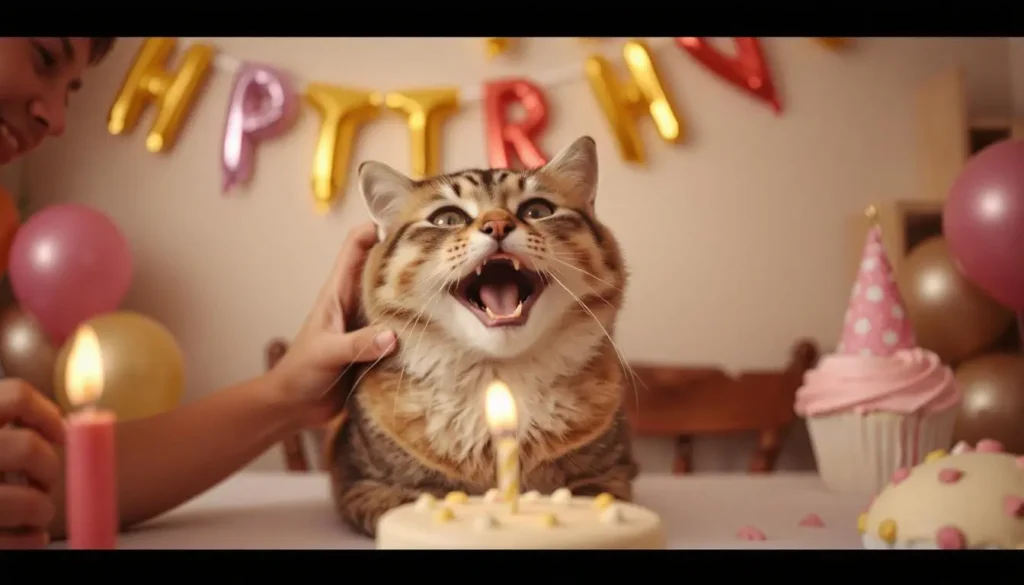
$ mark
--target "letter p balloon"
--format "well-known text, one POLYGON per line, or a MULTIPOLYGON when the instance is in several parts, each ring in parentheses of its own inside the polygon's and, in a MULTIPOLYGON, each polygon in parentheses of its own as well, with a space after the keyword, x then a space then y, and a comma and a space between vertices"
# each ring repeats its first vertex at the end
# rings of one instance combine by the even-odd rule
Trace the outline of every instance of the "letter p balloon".
POLYGON ((256 142, 276 137, 290 129, 297 119, 298 111, 298 98, 285 74, 267 66, 245 63, 238 70, 228 106, 222 152, 223 187, 222 191, 225 195, 236 186, 247 183, 251 178, 256 142))

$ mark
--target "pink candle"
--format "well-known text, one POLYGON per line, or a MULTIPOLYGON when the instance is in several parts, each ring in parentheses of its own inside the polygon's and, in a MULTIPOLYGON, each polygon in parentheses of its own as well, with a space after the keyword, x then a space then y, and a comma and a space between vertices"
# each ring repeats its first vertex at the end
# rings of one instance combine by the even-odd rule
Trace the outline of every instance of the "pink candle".
POLYGON ((65 388, 69 402, 80 410, 68 416, 66 439, 66 516, 68 543, 70 549, 116 549, 118 525, 115 448, 115 413, 94 407, 102 394, 103 378, 102 363, 98 339, 91 328, 84 326, 78 330, 68 357, 65 388))

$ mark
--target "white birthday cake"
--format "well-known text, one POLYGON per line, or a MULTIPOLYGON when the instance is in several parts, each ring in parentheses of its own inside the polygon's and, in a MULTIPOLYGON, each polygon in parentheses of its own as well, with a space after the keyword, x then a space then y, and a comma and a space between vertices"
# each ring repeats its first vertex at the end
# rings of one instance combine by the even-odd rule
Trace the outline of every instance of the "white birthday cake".
POLYGON ((608 494, 592 497, 573 496, 568 489, 562 488, 545 497, 534 491, 523 494, 518 501, 518 508, 514 513, 509 503, 501 500, 497 490, 492 490, 483 496, 468 496, 461 492, 451 492, 441 501, 425 493, 415 502, 391 510, 382 516, 377 526, 376 549, 661 549, 665 547, 665 533, 659 516, 650 510, 634 504, 618 501, 608 494))

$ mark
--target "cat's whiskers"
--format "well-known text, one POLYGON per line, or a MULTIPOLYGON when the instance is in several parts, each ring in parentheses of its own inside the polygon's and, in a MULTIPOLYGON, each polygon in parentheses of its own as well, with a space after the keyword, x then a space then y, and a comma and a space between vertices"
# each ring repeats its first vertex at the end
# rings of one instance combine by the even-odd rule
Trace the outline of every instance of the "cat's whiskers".
MULTIPOLYGON (((327 387, 321 394, 321 398, 327 395, 338 381, 342 379, 349 370, 357 365, 355 361, 347 365, 331 383, 327 387)), ((388 355, 381 355, 368 366, 364 370, 352 385, 353 391, 365 375, 383 360, 388 355)), ((377 319, 373 320, 369 325, 380 325, 383 317, 396 314, 398 309, 391 309, 385 308, 377 319)), ((396 340, 407 330, 410 324, 407 322, 400 332, 396 332, 396 340)), ((342 406, 342 411, 347 405, 348 401, 354 392, 350 392, 342 406)), ((372 340, 359 350, 360 353, 368 347, 372 340)), ((418 300, 418 297, 429 293, 422 293, 415 295, 414 300, 418 300)))
MULTIPOLYGON (((351 389, 342 405, 341 410, 347 408, 348 402, 354 394, 359 382, 375 367, 385 358, 392 354, 386 354, 380 356, 364 369, 352 384, 351 389)), ((356 365, 355 363, 350 363, 335 380, 335 383, 350 369, 356 365)), ((401 331, 396 332, 396 341, 410 326, 408 321, 401 331)), ((372 323, 375 324, 379 323, 379 320, 372 323)), ((328 391, 331 390, 329 386, 328 391)))
POLYGON ((608 282, 600 278, 593 274, 559 258, 559 256, 567 257, 571 259, 578 259, 578 257, 570 253, 561 254, 557 253, 550 253, 542 256, 545 259, 553 260, 559 263, 595 280, 600 283, 605 285, 622 294, 625 294, 625 291, 611 283, 608 282))
MULTIPOLYGON (((625 293, 622 289, 612 284, 607 282, 593 274, 574 265, 557 258, 561 256, 576 260, 579 259, 577 255, 571 253, 555 251, 555 252, 537 256, 546 260, 554 260, 567 267, 577 271, 603 284, 624 295, 625 293)), ((649 391, 649 388, 643 380, 630 367, 631 378, 634 394, 637 394, 636 383, 638 380, 645 390, 649 391)), ((617 310, 618 308, 602 296, 591 286, 585 282, 580 284, 584 284, 592 294, 604 302, 610 307, 617 310)))
MULTIPOLYGON (((413 330, 415 330, 415 326, 428 309, 430 309, 444 298, 442 293, 446 293, 451 284, 449 281, 450 276, 463 266, 463 262, 451 267, 446 271, 439 271, 429 278, 431 288, 438 279, 441 283, 417 314, 413 323, 413 330)), ((392 417, 397 417, 397 410, 399 398, 406 368, 402 368, 400 374, 398 383, 395 390, 392 417)), ((422 341, 423 334, 429 325, 429 320, 424 322, 423 328, 420 332, 419 340, 422 341)), ((414 348, 417 344, 411 341, 408 350, 409 354, 414 354, 414 348)), ((410 337, 416 334, 412 333, 410 337)))
MULTIPOLYGON (((545 260, 554 260, 559 262, 584 274, 592 277, 600 282, 605 284, 615 290, 624 293, 623 291, 589 273, 570 264, 557 259, 552 255, 546 255, 542 258, 545 260)), ((587 288, 591 294, 599 299, 613 309, 617 309, 618 308, 601 295, 596 289, 585 282, 580 283, 587 288)))
POLYGON ((568 287, 554 274, 554 270, 547 270, 550 277, 576 301, 591 317, 594 321, 601 329, 610 344, 616 353, 624 374, 629 375, 633 383, 633 391, 637 408, 639 408, 639 396, 635 383, 637 379, 644 383, 629 365, 625 355, 614 341, 612 337, 600 320, 586 304, 568 287))
MULTIPOLYGON (((544 259, 556 260, 562 264, 594 279, 623 294, 626 294, 621 289, 601 279, 595 275, 576 266, 558 259, 554 253, 541 256, 544 259)), ((649 392, 650 390, 642 378, 635 374, 635 370, 629 367, 630 379, 637 406, 639 408, 639 393, 636 386, 638 381, 644 390, 649 392)), ((615 310, 619 309, 605 298, 591 286, 585 282, 580 283, 593 295, 615 310)), ((623 354, 620 358, 620 362, 625 359, 623 354)), ((564 273, 558 272, 564 277, 564 273)), ((566 288, 563 283, 563 288, 566 288)))

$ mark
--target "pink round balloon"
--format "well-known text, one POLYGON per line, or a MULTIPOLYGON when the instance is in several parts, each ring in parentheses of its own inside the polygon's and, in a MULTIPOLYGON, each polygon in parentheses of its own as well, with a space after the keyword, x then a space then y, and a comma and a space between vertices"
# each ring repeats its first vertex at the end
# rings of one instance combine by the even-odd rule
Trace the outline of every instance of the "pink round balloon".
POLYGON ((129 245, 117 226, 104 214, 92 208, 76 204, 61 204, 48 207, 31 216, 17 232, 11 249, 9 275, 14 294, 22 308, 32 314, 55 344, 62 344, 82 322, 101 314, 116 310, 126 294, 131 282, 132 263, 129 245))
POLYGON ((1017 311, 1024 311, 1024 141, 1008 140, 987 147, 970 159, 952 187, 943 212, 943 232, 951 253, 966 277, 1002 305, 1017 311))

